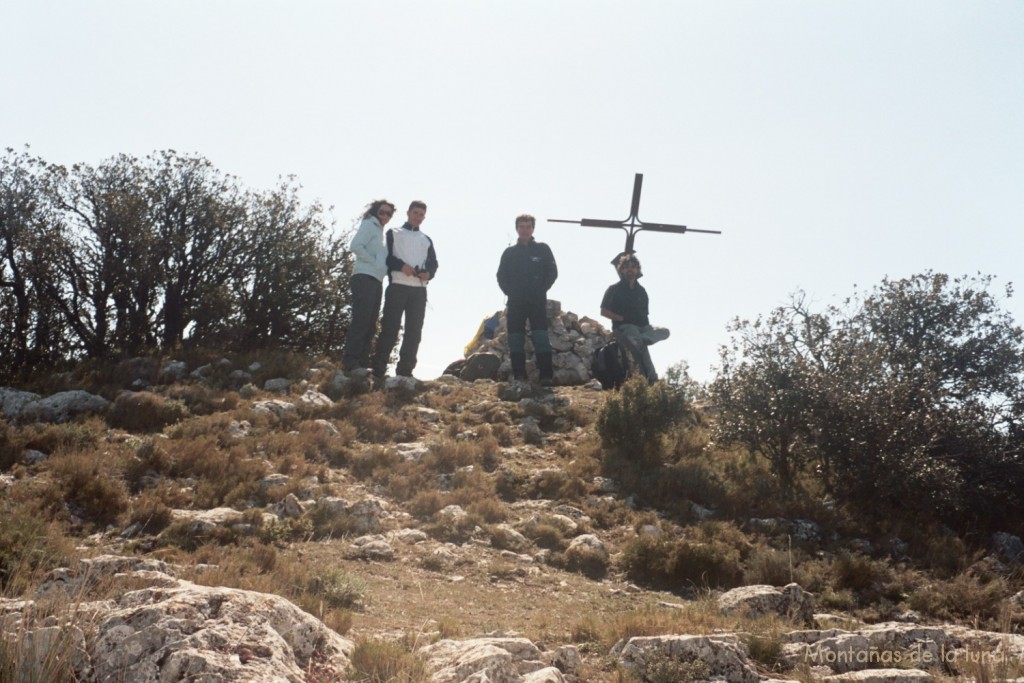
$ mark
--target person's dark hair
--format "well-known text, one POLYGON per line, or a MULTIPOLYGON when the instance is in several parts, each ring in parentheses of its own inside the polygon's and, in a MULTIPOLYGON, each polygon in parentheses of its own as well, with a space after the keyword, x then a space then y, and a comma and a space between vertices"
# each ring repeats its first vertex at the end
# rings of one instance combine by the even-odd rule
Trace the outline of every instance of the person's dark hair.
POLYGON ((420 208, 426 211, 427 207, 426 203, 420 200, 414 200, 409 204, 408 212, 416 208, 420 208))
POLYGON ((630 263, 635 264, 638 270, 638 277, 642 276, 642 268, 639 260, 633 253, 625 253, 620 255, 617 262, 616 267, 617 272, 621 275, 625 266, 630 263))
POLYGON ((378 217, 378 213, 381 207, 386 205, 390 207, 393 214, 396 210, 395 204, 385 199, 378 199, 372 201, 363 214, 363 218, 378 217))
POLYGON ((535 217, 529 214, 524 213, 516 217, 515 221, 516 227, 521 222, 527 221, 530 222, 531 226, 535 228, 535 217))

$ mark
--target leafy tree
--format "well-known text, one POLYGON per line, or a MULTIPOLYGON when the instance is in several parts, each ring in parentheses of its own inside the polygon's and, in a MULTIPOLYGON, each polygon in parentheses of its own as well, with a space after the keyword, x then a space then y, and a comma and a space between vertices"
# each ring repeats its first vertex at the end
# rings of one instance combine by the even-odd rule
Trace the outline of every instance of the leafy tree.
POLYGON ((51 256, 47 251, 47 223, 50 219, 44 189, 45 163, 40 159, 7 148, 4 158, 0 158, 0 345, 5 351, 0 358, 0 376, 12 375, 38 364, 52 363, 66 355, 66 335, 59 315, 46 294, 46 284, 56 280, 51 256))
POLYGON ((161 328, 161 341, 164 348, 174 348, 183 342, 192 323, 206 329, 216 321, 230 317, 230 280, 243 277, 247 196, 234 177, 222 174, 207 160, 198 156, 182 156, 173 151, 165 151, 147 159, 152 167, 147 189, 153 217, 153 228, 158 238, 162 281, 162 300, 157 318, 161 328))
POLYGON ((81 163, 66 169, 9 149, 0 160, 0 346, 0 377, 77 358, 173 349, 185 343, 218 345, 228 351, 270 347, 330 353, 340 349, 348 322, 348 277, 350 256, 341 237, 333 236, 319 204, 304 206, 298 199, 298 186, 291 178, 264 194, 243 189, 235 178, 219 172, 207 159, 164 151, 142 159, 119 154, 95 167, 81 163))
POLYGON ((350 256, 343 239, 330 236, 330 227, 324 223, 320 204, 303 206, 297 197, 298 187, 291 178, 273 191, 251 195, 246 228, 242 267, 231 281, 231 296, 235 304, 235 318, 231 320, 233 343, 241 350, 256 348, 278 348, 328 353, 340 351, 349 320, 348 287, 350 256))
POLYGON ((1024 474, 1024 333, 1000 307, 1000 299, 991 293, 992 277, 960 277, 928 272, 899 280, 885 280, 871 291, 818 314, 809 312, 801 295, 757 321, 733 323, 733 346, 723 349, 719 374, 709 390, 721 411, 717 434, 722 441, 739 443, 769 460, 782 488, 792 492, 800 472, 814 477, 840 501, 877 518, 899 514, 934 516, 961 527, 1006 525, 1020 522, 1022 497, 1016 485, 1024 474))
POLYGON ((53 207, 59 212, 50 228, 50 253, 58 278, 49 283, 48 294, 77 338, 79 347, 88 357, 100 357, 113 351, 135 353, 153 342, 150 315, 158 279, 154 277, 154 238, 151 228, 149 205, 144 193, 144 170, 136 159, 122 154, 94 167, 79 163, 70 169, 51 166, 47 185, 53 207))
POLYGON ((809 413, 821 388, 816 378, 828 373, 831 363, 827 341, 831 333, 829 318, 809 312, 802 295, 796 295, 788 306, 779 308, 753 322, 734 320, 729 329, 734 334, 732 345, 721 350, 721 364, 717 378, 710 388, 712 401, 721 408, 717 431, 719 440, 729 443, 739 443, 767 459, 784 492, 794 493, 798 473, 805 469, 814 457, 809 413))

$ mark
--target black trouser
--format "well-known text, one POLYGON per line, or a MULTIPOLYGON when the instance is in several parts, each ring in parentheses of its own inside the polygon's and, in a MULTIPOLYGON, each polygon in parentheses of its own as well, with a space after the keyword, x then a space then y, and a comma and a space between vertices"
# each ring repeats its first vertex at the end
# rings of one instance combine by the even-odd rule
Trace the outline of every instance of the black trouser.
POLYGON ((551 352, 547 331, 548 325, 546 310, 546 298, 528 300, 509 299, 507 306, 507 320, 508 342, 510 352, 524 352, 526 322, 529 321, 535 353, 551 352))
POLYGON ((417 363, 417 355, 424 320, 427 297, 426 287, 416 287, 391 283, 387 288, 385 293, 380 335, 378 337, 372 366, 374 375, 380 377, 385 374, 390 356, 395 347, 404 314, 405 325, 396 371, 397 375, 411 375, 417 363))
POLYGON ((345 371, 360 367, 369 368, 373 336, 375 332, 380 308, 383 290, 382 282, 368 274, 356 274, 350 278, 352 317, 346 337, 342 363, 345 371))

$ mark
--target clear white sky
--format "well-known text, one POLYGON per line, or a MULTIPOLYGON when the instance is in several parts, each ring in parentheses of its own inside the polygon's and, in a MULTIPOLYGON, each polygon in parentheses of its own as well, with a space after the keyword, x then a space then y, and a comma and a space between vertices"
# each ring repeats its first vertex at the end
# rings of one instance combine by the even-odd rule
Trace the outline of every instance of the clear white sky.
MULTIPOLYGON (((624 246, 623 232, 547 223, 547 218, 627 218, 634 174, 645 174, 640 219, 723 231, 723 236, 640 233, 635 246, 644 264, 654 323, 672 328, 673 338, 651 349, 660 368, 685 359, 696 379, 709 379, 730 318, 766 312, 802 288, 822 307, 883 279, 924 271, 994 274, 1000 283, 1021 281, 1024 229, 1024 0, 641 0, 279 1, 259 0, 0 0, 0 146, 30 149, 50 162, 96 164, 120 152, 142 156, 164 148, 201 155, 251 188, 271 188, 281 174, 298 176, 307 199, 333 206, 339 229, 347 229, 366 201, 384 195, 402 208, 418 197, 430 204, 423 230, 435 240, 440 266, 430 297, 417 376, 432 378, 457 357, 482 318, 504 305, 494 277, 501 251, 515 239, 513 216, 526 211, 538 216, 537 239, 550 243, 562 272, 550 295, 578 314, 598 317, 601 294, 615 279, 609 260, 624 246)), ((1006 306, 1024 324, 1024 290, 1006 306)))

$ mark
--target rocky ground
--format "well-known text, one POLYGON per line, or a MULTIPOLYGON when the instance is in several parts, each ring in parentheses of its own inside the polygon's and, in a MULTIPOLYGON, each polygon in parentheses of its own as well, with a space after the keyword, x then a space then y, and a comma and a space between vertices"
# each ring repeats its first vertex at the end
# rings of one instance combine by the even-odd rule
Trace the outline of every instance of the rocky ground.
MULTIPOLYGON (((686 535, 687 525, 718 514, 698 507, 693 522, 638 508, 635 497, 601 472, 594 418, 607 395, 592 383, 545 392, 484 380, 392 381, 372 393, 364 377, 346 377, 325 363, 260 382, 261 369, 223 363, 191 369, 183 363, 146 366, 121 381, 128 391, 62 392, 46 395, 0 388, 0 409, 9 425, 0 494, 7 507, 68 480, 58 463, 80 456, 62 444, 45 451, 59 425, 74 425, 96 437, 88 452, 113 464, 93 476, 125 477, 125 507, 100 524, 102 505, 65 490, 55 518, 79 547, 64 566, 46 572, 15 596, 10 575, 0 611, 5 644, 0 651, 0 678, 18 670, 23 680, 154 681, 430 681, 445 682, 674 681, 1015 679, 1023 674, 1024 636, 899 614, 900 621, 867 622, 858 615, 825 610, 815 595, 796 584, 745 586, 728 591, 689 584, 658 591, 631 579, 622 554, 636 538, 686 535), (167 515, 160 525, 136 513, 145 501, 167 515), (232 492, 210 493, 230 473, 232 492)), ((1006 600, 1006 614, 1020 612, 1021 593, 1006 600)), ((790 521, 761 519, 745 525, 785 525, 790 521)))

